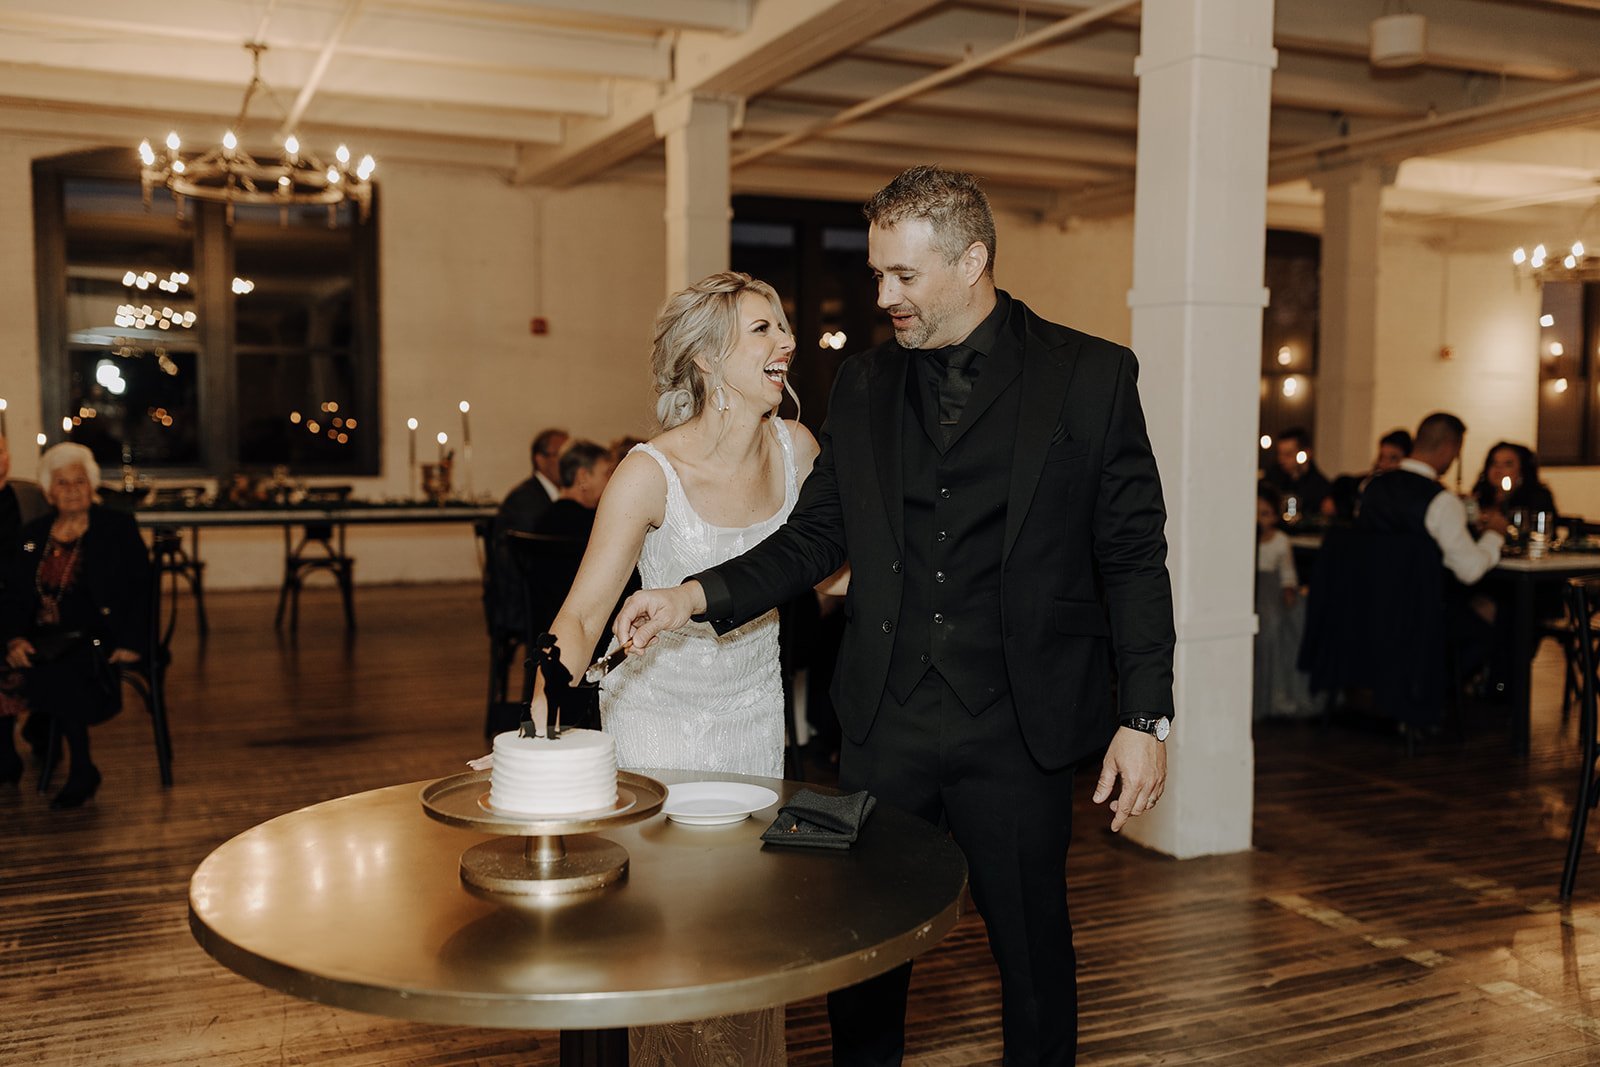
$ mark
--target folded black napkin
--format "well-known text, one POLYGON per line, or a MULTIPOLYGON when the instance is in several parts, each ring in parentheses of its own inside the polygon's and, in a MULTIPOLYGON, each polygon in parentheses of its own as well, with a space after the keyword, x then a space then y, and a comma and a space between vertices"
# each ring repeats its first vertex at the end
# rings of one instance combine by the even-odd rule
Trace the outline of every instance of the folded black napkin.
POLYGON ((761 837, 766 844, 845 850, 851 847, 875 806, 876 800, 864 790, 848 795, 825 795, 802 789, 780 808, 778 816, 761 837))

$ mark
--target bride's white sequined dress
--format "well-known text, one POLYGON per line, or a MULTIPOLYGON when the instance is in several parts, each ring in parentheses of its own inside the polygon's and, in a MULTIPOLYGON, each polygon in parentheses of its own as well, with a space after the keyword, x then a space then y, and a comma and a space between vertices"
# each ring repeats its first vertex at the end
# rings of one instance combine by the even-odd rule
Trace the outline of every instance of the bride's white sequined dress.
MULTIPOLYGON (((661 633, 644 654, 630 657, 603 681, 600 699, 603 728, 615 738, 619 766, 724 772, 782 777, 784 747, 784 709, 779 665, 778 612, 774 610, 719 637, 707 623, 691 622, 681 629, 661 633)), ((799 479, 788 425, 775 418, 771 424, 782 451, 785 475, 785 500, 776 515, 748 527, 730 528, 709 524, 694 511, 674 468, 664 455, 647 443, 635 447, 660 463, 667 483, 665 514, 661 527, 647 532, 638 562, 644 589, 669 587, 745 552, 781 526, 797 500, 799 479)), ((768 1067, 785 1063, 784 1010, 780 1008, 734 1016, 630 1029, 630 1062, 636 1067, 768 1067)))

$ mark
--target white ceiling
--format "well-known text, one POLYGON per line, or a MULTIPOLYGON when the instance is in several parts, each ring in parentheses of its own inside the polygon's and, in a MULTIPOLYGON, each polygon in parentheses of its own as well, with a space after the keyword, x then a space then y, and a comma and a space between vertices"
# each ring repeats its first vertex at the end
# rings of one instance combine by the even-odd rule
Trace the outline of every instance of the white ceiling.
MULTIPOLYGON (((265 41, 262 73, 274 96, 252 105, 246 140, 267 144, 300 103, 302 137, 342 139, 383 159, 429 159, 491 168, 527 184, 566 185, 606 174, 658 179, 662 168, 651 116, 662 101, 685 92, 721 92, 745 102, 743 127, 734 135, 735 192, 861 198, 905 165, 934 160, 982 173, 998 200, 1055 218, 1129 210, 1135 161, 1137 4, 1086 22, 1082 29, 820 133, 839 113, 1096 7, 1057 0, 3 0, 0 4, 0 129, 66 132, 136 141, 176 125, 189 141, 214 141, 231 122, 250 74, 245 41, 265 41)), ((1274 212, 1287 219, 1316 206, 1306 176, 1331 163, 1362 158, 1402 165, 1387 210, 1412 219, 1525 222, 1545 216, 1582 213, 1600 189, 1600 0, 1409 0, 1405 7, 1428 18, 1430 59, 1417 69, 1381 72, 1367 62, 1367 24, 1396 6, 1392 0, 1278 0, 1271 137, 1274 212)))

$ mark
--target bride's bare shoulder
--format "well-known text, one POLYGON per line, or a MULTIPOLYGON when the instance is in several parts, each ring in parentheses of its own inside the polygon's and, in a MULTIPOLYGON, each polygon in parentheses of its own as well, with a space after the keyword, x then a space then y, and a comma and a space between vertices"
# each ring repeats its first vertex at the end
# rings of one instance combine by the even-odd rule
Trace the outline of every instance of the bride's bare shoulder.
POLYGON ((624 457, 612 474, 602 497, 601 506, 613 511, 625 511, 645 519, 652 525, 658 525, 664 512, 667 486, 665 473, 659 463, 651 456, 641 451, 633 451, 624 457))

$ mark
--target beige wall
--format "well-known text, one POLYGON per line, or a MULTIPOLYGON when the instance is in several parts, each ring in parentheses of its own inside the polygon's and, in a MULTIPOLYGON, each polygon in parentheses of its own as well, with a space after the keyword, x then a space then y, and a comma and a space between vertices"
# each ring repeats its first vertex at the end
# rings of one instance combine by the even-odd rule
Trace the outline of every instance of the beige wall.
MULTIPOLYGON (((380 476, 355 480, 358 496, 404 496, 408 490, 406 418, 419 419, 419 460, 437 456, 434 434, 443 429, 459 445, 462 399, 471 404, 473 490, 498 498, 529 473, 528 444, 538 428, 555 423, 603 442, 624 433, 645 433, 650 427, 649 327, 664 292, 663 194, 659 186, 605 183, 557 193, 512 187, 492 173, 395 162, 381 171, 380 261, 382 456, 380 476), (550 333, 532 337, 528 320, 545 316, 550 333)), ((476 550, 468 526, 352 529, 350 539, 360 583, 467 579, 477 574, 476 550)), ((7 136, 0 143, 0 276, 18 306, 31 308, 34 274, 29 167, 32 158, 85 148, 87 144, 7 136)), ((31 314, 0 317, 0 394, 10 402, 6 420, 17 452, 16 475, 30 478, 39 404, 37 323, 31 314)), ((204 548, 209 584, 217 588, 277 585, 283 544, 278 530, 207 533, 204 548)))
POLYGON ((1132 285, 1133 223, 1131 217, 1077 223, 1068 228, 1001 212, 997 216, 996 284, 1028 303, 1031 308, 1046 318, 1122 344, 1130 343, 1132 318, 1126 297, 1132 285))
POLYGON ((1423 415, 1442 409, 1456 413, 1470 428, 1464 453, 1465 481, 1474 478, 1490 445, 1501 438, 1535 445, 1537 420, 1536 365, 1540 295, 1534 286, 1516 283, 1505 251, 1461 247, 1457 244, 1409 235, 1391 228, 1382 241, 1377 370, 1373 424, 1378 434, 1396 427, 1414 428, 1423 415))

